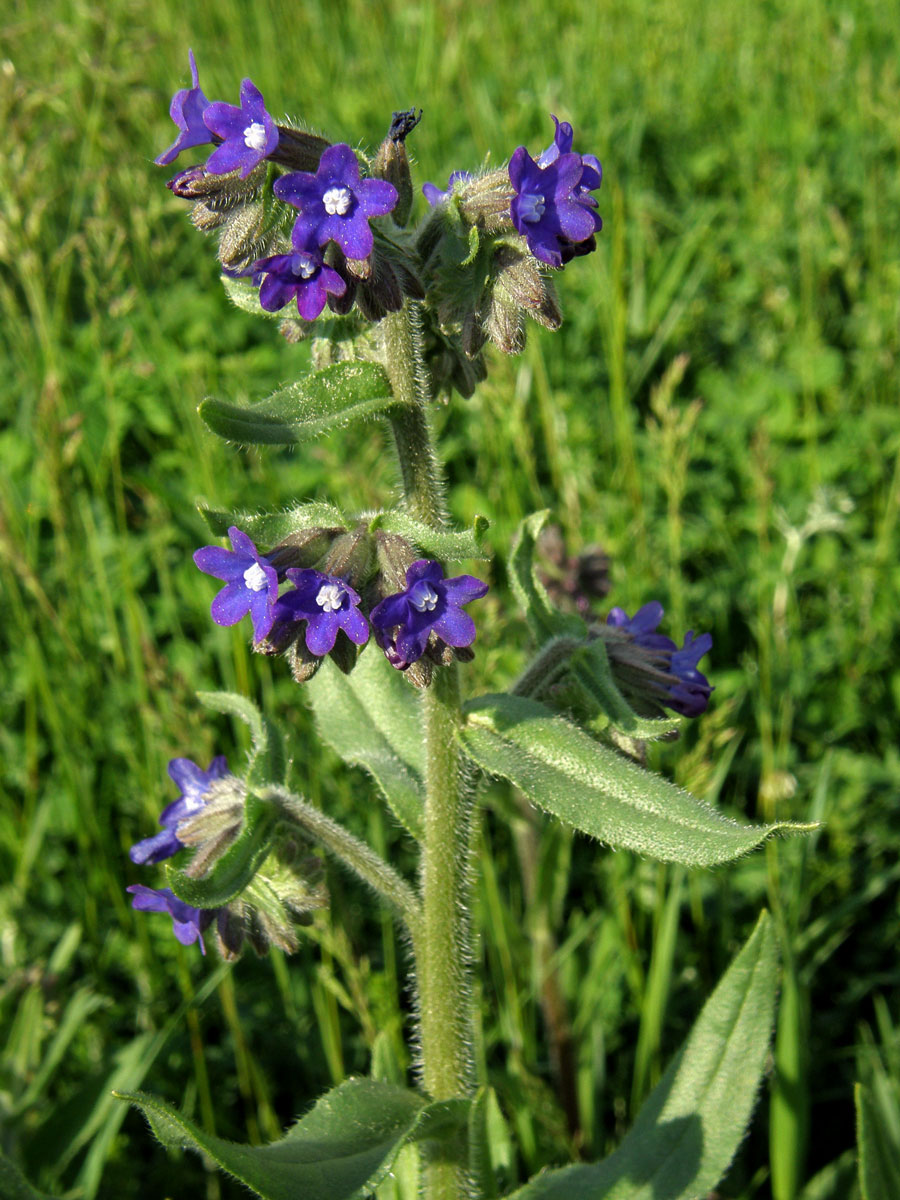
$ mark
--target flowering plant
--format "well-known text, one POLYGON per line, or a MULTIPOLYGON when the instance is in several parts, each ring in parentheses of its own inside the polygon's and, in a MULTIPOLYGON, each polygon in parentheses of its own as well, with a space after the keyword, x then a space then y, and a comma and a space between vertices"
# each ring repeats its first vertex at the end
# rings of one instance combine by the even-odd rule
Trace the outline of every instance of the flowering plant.
MULTIPOLYGON (((601 163, 575 151, 572 126, 555 118, 554 141, 535 158, 521 145, 500 170, 452 172, 446 190, 426 182, 427 209, 417 225, 406 142, 422 113, 395 113, 386 138, 372 158, 272 118, 252 80, 243 80, 240 107, 206 100, 191 53, 192 86, 175 94, 170 111, 179 135, 156 162, 167 166, 184 151, 213 146, 205 162, 181 170, 167 186, 189 202, 196 227, 217 234, 223 282, 232 301, 250 314, 276 320, 290 342, 310 342, 312 370, 267 400, 243 408, 209 399, 200 414, 213 433, 244 444, 301 444, 358 420, 384 420, 396 444, 402 495, 382 510, 355 513, 314 502, 252 515, 203 512, 212 533, 231 542, 197 549, 196 567, 225 584, 210 603, 213 622, 231 626, 249 615, 254 650, 285 663, 315 712, 322 736, 349 762, 363 765, 419 852, 417 883, 290 788, 284 734, 248 698, 227 693, 200 694, 201 702, 247 721, 254 745, 244 772, 232 774, 220 756, 205 770, 186 759, 172 760, 169 774, 182 791, 159 817, 164 830, 132 847, 131 860, 141 868, 194 851, 186 866, 168 865, 165 888, 131 885, 134 908, 171 917, 176 938, 188 946, 213 929, 221 954, 295 948, 303 925, 327 901, 320 852, 332 856, 374 891, 408 933, 418 1067, 415 1089, 360 1078, 344 1081, 272 1147, 239 1147, 210 1136, 168 1105, 144 1094, 132 1095, 164 1143, 195 1147, 264 1197, 327 1196, 333 1200, 371 1194, 406 1144, 420 1147, 421 1194, 428 1200, 497 1195, 494 1096, 475 1066, 469 895, 472 816, 482 776, 504 778, 529 802, 603 843, 690 867, 723 863, 799 826, 738 824, 644 766, 643 743, 676 736, 683 719, 701 716, 713 690, 698 666, 712 638, 688 632, 682 647, 657 630, 664 611, 652 601, 632 616, 614 606, 605 623, 555 605, 539 574, 536 548, 546 513, 523 521, 508 560, 508 578, 534 640, 532 659, 508 688, 462 699, 462 667, 472 659, 487 581, 446 569, 449 562, 488 560, 485 519, 462 531, 449 522, 429 411, 435 398, 469 397, 488 370, 487 344, 508 355, 522 350, 528 317, 553 330, 563 319, 552 278, 596 248, 601 163)), ((727 1169, 751 1115, 772 1029, 777 968, 771 923, 763 916, 619 1149, 603 1162, 545 1172, 514 1193, 521 1199, 705 1195, 727 1169)))

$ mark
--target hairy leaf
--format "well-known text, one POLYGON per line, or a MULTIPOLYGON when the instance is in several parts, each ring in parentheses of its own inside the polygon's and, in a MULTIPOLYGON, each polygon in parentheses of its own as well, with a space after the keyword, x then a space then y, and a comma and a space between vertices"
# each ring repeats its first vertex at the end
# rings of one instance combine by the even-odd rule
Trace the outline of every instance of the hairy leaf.
POLYGON ((209 398, 199 405, 199 414, 212 431, 229 440, 243 444, 291 444, 308 441, 359 420, 366 420, 386 413, 397 405, 384 369, 376 363, 357 361, 329 365, 252 406, 239 406, 209 398))
POLYGON ((380 513, 373 525, 406 538, 427 556, 440 560, 487 559, 490 555, 483 545, 485 534, 490 522, 483 516, 476 517, 472 529, 459 532, 439 530, 402 511, 380 513))
POLYGON ((777 979, 777 954, 772 920, 764 912, 753 933, 708 1000, 682 1048, 639 1113, 636 1122, 617 1150, 600 1164, 571 1166, 541 1173, 513 1195, 512 1200, 694 1200, 709 1193, 729 1167, 751 1117, 765 1065, 773 1025, 777 979))
POLYGON ((524 612, 533 636, 539 644, 561 635, 586 637, 587 629, 584 621, 576 615, 563 613, 555 608, 535 571, 534 562, 537 538, 549 515, 549 510, 543 510, 524 519, 520 524, 514 539, 509 560, 509 572, 510 584, 517 600, 524 612))
POLYGON ((536 701, 504 694, 482 696, 466 704, 467 721, 460 734, 465 753, 486 772, 509 779, 536 804, 580 830, 614 846, 630 849, 657 859, 692 866, 710 865, 727 861, 755 848, 775 832, 807 832, 812 826, 779 823, 765 826, 740 824, 655 773, 649 771, 592 738, 536 701))
POLYGON ((895 1200, 900 1194, 900 1141, 891 1121, 885 1121, 872 1090, 858 1082, 854 1088, 856 1116, 859 1183, 863 1200, 895 1200))
POLYGON ((424 748, 421 735, 421 712, 418 693, 388 663, 376 646, 370 646, 360 657, 350 675, 344 675, 329 661, 324 662, 313 679, 305 685, 305 694, 311 698, 320 736, 348 763, 364 767, 376 780, 394 814, 411 834, 420 839, 423 832, 424 794, 424 748))
POLYGON ((218 1165, 266 1200, 352 1200, 368 1195, 385 1175, 402 1147, 409 1142, 455 1136, 466 1118, 467 1101, 452 1101, 428 1104, 421 1095, 394 1085, 367 1079, 349 1079, 328 1093, 278 1141, 258 1148, 230 1142, 206 1133, 166 1103, 144 1093, 124 1093, 119 1096, 140 1108, 163 1145, 172 1149, 187 1147, 207 1154, 218 1165))
POLYGON ((311 503, 297 506, 288 510, 266 513, 228 513, 201 507, 199 511, 214 535, 224 537, 229 527, 236 526, 249 536, 259 546, 272 547, 292 534, 319 527, 347 530, 351 525, 336 507, 325 503, 311 503))
POLYGON ((285 783, 287 760, 283 737, 278 727, 261 713, 257 706, 251 701, 237 693, 221 692, 197 692, 197 698, 207 707, 215 711, 238 717, 248 725, 251 731, 252 747, 246 782, 251 786, 285 783))

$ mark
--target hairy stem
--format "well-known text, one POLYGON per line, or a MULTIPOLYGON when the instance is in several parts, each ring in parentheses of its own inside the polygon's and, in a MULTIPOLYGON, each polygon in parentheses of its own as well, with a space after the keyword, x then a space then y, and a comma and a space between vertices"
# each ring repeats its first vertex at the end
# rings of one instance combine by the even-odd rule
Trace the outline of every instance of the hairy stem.
POLYGON ((320 811, 285 789, 273 786, 263 792, 262 797, 276 804, 286 819, 300 827, 372 888, 393 907, 409 929, 414 945, 421 933, 422 913, 415 891, 401 876, 370 847, 320 811))

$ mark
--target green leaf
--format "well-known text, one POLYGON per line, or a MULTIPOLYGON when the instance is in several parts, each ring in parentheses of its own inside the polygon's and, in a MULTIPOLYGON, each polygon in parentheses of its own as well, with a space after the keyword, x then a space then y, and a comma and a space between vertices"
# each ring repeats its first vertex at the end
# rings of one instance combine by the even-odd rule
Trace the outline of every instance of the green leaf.
POLYGON ((421 733, 422 721, 419 695, 372 645, 360 657, 353 671, 345 676, 329 661, 324 662, 315 676, 305 686, 305 693, 311 699, 320 736, 348 763, 364 767, 376 780, 394 814, 414 837, 421 838, 423 834, 424 793, 424 747, 421 733))
POLYGON ((543 510, 524 519, 520 524, 514 539, 509 560, 509 572, 510 584, 518 602, 523 610, 532 633, 539 645, 552 638, 562 635, 585 637, 587 632, 586 624, 578 615, 562 613, 554 607, 534 568, 534 560, 537 538, 549 515, 549 510, 543 510))
POLYGON ((210 909, 225 905, 244 891, 271 850, 273 832, 280 816, 274 806, 259 799, 251 792, 245 801, 243 825, 237 837, 216 862, 209 874, 201 878, 193 878, 184 871, 171 866, 167 867, 167 882, 178 898, 195 907, 210 909))
POLYGON ((888 1121, 883 1120, 871 1089, 858 1082, 854 1088, 856 1118, 859 1183, 863 1200, 895 1200, 900 1194, 900 1144, 888 1121))
POLYGON ((511 780, 534 803, 586 833, 616 847, 623 847, 657 859, 693 866, 711 865, 730 860, 755 848, 775 832, 802 833, 814 827, 783 822, 764 826, 739 824, 657 774, 648 771, 591 737, 534 700, 504 694, 483 696, 466 703, 467 721, 460 734, 465 753, 486 772, 511 780))
POLYGON ((379 364, 361 361, 336 363, 312 373, 263 401, 248 407, 234 405, 208 398, 199 405, 199 414, 211 430, 223 438, 243 444, 291 444, 308 441, 359 420, 367 420, 386 413, 398 404, 392 393, 386 372, 379 364))
POLYGON ((373 528, 380 528, 406 538, 428 557, 448 561, 456 561, 464 559, 489 559, 490 553, 484 546, 484 536, 490 524, 486 517, 476 516, 471 530, 456 532, 436 529, 406 513, 399 511, 380 513, 372 523, 373 528))
POLYGON ((263 1147, 243 1146, 206 1133, 166 1103, 141 1092, 119 1095, 141 1109, 159 1140, 169 1149, 187 1147, 208 1154, 216 1164, 252 1189, 264 1200, 345 1200, 364 1197, 385 1177, 402 1146, 414 1141, 455 1136, 466 1118, 468 1101, 455 1101, 427 1104, 423 1097, 406 1089, 368 1079, 349 1079, 322 1097, 279 1141, 263 1147))
POLYGON ((605 644, 599 637, 574 651, 568 661, 568 671, 588 705, 607 719, 606 723, 616 730, 630 737, 645 741, 658 739, 674 733, 683 725, 684 717, 642 718, 632 710, 619 691, 612 676, 605 644))
POLYGON ((259 546, 272 547, 292 534, 319 527, 346 530, 351 527, 340 511, 332 505, 323 503, 309 503, 284 511, 254 514, 245 512, 229 513, 200 507, 199 511, 213 534, 220 537, 226 536, 229 527, 236 526, 244 532, 259 546))
POLYGON ((619 1148, 600 1164, 571 1166, 538 1175, 512 1196, 511 1200, 693 1200, 714 1188, 729 1167, 751 1117, 765 1065, 773 1024, 777 978, 777 953, 771 918, 763 913, 753 933, 708 1000, 682 1048, 650 1096, 619 1148))
POLYGON ((270 320, 283 321, 286 315, 284 311, 280 310, 274 312, 264 309, 259 302, 259 288, 242 279, 235 279, 223 274, 221 280, 224 289, 230 301, 238 308, 253 315, 264 317, 270 320))
POLYGON ((281 784, 286 781, 287 761, 283 737, 278 727, 264 716, 253 702, 237 693, 221 691, 217 692, 198 692, 197 697, 203 705, 215 711, 238 717, 250 727, 252 747, 247 775, 247 782, 250 787, 268 784, 281 784))

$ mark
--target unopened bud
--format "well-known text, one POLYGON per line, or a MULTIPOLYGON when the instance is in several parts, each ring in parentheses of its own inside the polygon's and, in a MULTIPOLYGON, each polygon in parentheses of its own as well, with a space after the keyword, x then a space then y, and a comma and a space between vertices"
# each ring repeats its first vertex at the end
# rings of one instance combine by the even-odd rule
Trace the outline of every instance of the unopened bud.
POLYGON ((467 223, 491 233, 512 232, 513 228, 510 207, 513 196, 508 171, 504 168, 472 179, 466 182, 460 190, 459 209, 467 223))
POLYGON ((406 578, 407 569, 420 557, 407 540, 399 535, 379 529, 374 534, 378 569, 377 588, 378 595, 375 604, 386 596, 396 594, 405 590, 407 585, 406 578))
POLYGON ((372 173, 375 177, 387 180, 394 186, 398 194, 398 199, 391 215, 395 224, 401 228, 406 225, 412 208, 413 190, 405 139, 421 120, 422 109, 416 115, 415 108, 401 112, 394 112, 388 136, 380 147, 373 164, 372 173))
POLYGON ((322 155, 331 144, 325 139, 302 130, 278 125, 279 140, 277 147, 268 157, 272 160, 294 171, 316 172, 322 155))
POLYGON ((274 546, 267 556, 269 562, 281 574, 289 568, 312 568, 328 551, 335 540, 347 531, 338 527, 317 527, 295 530, 274 546))
POLYGON ((509 296, 505 289, 494 287, 482 309, 482 324, 485 334, 504 354, 511 355, 521 353, 524 348, 526 336, 522 311, 509 296))
POLYGON ((366 522, 361 522, 353 531, 339 535, 333 542, 322 568, 325 574, 346 580, 357 592, 363 587, 371 576, 374 567, 375 549, 373 539, 366 522))

